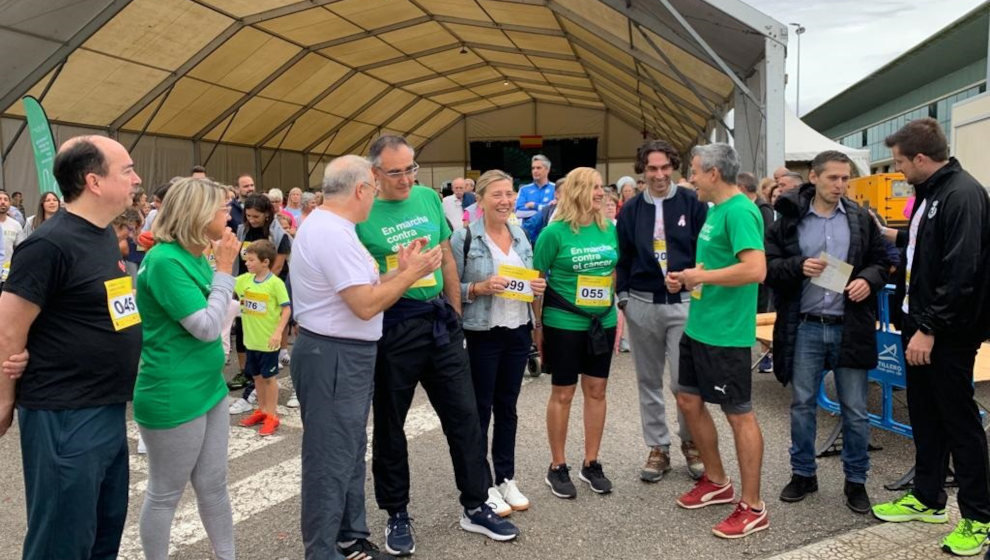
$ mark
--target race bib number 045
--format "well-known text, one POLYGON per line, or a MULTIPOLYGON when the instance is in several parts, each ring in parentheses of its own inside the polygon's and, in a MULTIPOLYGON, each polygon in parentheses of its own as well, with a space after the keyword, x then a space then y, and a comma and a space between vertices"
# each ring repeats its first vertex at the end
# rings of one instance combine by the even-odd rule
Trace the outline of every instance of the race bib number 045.
POLYGON ((116 331, 119 331, 137 324, 141 322, 132 287, 132 280, 129 275, 112 280, 106 281, 107 301, 111 320, 116 331))
POLYGON ((579 275, 577 282, 577 291, 575 301, 576 305, 580 306, 595 307, 607 307, 611 305, 612 301, 612 276, 607 276, 603 277, 579 275))
POLYGON ((494 295, 507 299, 525 302, 532 302, 534 298, 531 286, 531 281, 539 277, 539 271, 508 265, 503 264, 498 267, 497 274, 509 280, 504 291, 494 295))

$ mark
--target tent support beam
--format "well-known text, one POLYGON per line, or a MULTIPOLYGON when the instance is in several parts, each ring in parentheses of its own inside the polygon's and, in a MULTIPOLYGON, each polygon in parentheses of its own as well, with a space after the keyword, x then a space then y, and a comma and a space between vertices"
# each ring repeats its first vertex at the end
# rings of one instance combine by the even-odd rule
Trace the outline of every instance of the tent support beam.
MULTIPOLYGON (((272 162, 280 149, 285 140, 288 136, 290 132, 296 121, 293 121, 287 129, 285 133, 280 141, 273 151, 272 155, 264 165, 262 166, 260 174, 263 176, 265 172, 272 162)), ((260 147, 255 149, 260 150, 260 147)))
POLYGON ((294 122, 301 116, 315 107, 315 105, 324 99, 337 89, 353 76, 357 73, 351 69, 349 72, 337 80, 326 89, 301 108, 291 115, 257 143, 258 146, 262 146, 268 142, 278 134, 284 128, 294 122))
POLYGON ((403 113, 407 111, 419 102, 421 98, 415 98, 404 106, 399 109, 388 116, 376 130, 371 132, 364 138, 342 152, 342 154, 350 154, 354 152, 352 151, 365 142, 369 137, 373 136, 376 132, 380 133, 383 128, 389 123, 403 113))
POLYGON ((49 72, 57 66, 64 63, 73 52, 129 4, 132 0, 113 0, 104 7, 96 16, 91 19, 32 71, 0 98, 0 110, 4 110, 9 107, 22 97, 39 81, 49 72))
POLYGON ((230 118, 221 134, 214 143, 213 147, 210 151, 206 159, 202 165, 205 167, 209 162, 224 137, 235 119, 238 112, 236 110, 230 118))
MULTIPOLYGON (((322 142, 338 131, 351 121, 349 119, 345 119, 333 127, 326 133, 319 138, 304 149, 305 153, 312 150, 322 142)), ((386 95, 391 92, 391 88, 386 88, 370 99, 352 113, 352 116, 358 116, 386 95)))
MULTIPOLYGON (((18 128, 16 132, 6 148, 0 155, 0 162, 6 161, 13 147, 16 143, 23 132, 27 125, 26 117, 18 128)), ((43 101, 66 64, 67 59, 63 59, 59 64, 52 76, 37 99, 39 104, 43 101)), ((0 183, 2 183, 2 177, 0 177, 0 183)))
MULTIPOLYGON (((691 90, 705 106, 710 112, 713 117, 717 117, 729 135, 733 135, 733 130, 721 117, 715 108, 708 99, 701 94, 692 80, 684 74, 653 40, 639 24, 634 25, 641 35, 654 50, 678 76, 687 88, 691 90)), ((655 82, 656 85, 660 85, 655 82)))
POLYGON ((698 44, 719 67, 735 84, 739 91, 743 92, 760 110, 764 114, 764 106, 739 77, 718 54, 668 0, 658 0, 667 10, 690 35, 698 44))
POLYGON ((128 149, 128 152, 133 152, 140 140, 142 139, 151 123, 155 118, 174 89, 174 85, 170 87, 161 98, 154 110, 149 116, 135 140, 128 149))

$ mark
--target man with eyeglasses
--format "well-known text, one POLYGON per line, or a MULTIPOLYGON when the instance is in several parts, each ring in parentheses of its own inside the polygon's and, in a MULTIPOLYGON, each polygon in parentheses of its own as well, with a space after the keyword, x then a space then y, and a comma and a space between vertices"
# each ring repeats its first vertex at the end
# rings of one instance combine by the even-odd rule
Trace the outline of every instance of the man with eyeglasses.
POLYGON ((441 202, 430 188, 413 184, 418 167, 414 160, 414 149, 401 136, 385 135, 374 142, 368 155, 381 190, 367 220, 356 227, 359 238, 377 262, 382 274, 396 269, 399 249, 421 238, 427 251, 440 245, 443 255, 441 268, 421 278, 393 305, 385 311, 375 370, 373 459, 372 464, 377 504, 389 513, 385 546, 388 553, 402 557, 416 551, 408 507, 409 499, 409 467, 404 422, 417 386, 421 382, 438 415, 449 446, 463 510, 459 526, 498 541, 512 540, 520 533, 513 524, 498 517, 485 503, 488 497, 485 470, 486 445, 480 427, 460 318, 460 286, 449 242, 451 230, 445 218, 441 202))

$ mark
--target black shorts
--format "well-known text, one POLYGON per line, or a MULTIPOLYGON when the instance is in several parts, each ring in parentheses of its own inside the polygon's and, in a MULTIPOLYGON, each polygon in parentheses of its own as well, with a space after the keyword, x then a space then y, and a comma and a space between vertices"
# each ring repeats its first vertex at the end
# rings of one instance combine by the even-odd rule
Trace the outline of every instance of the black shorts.
POLYGON ((560 329, 543 325, 543 353, 547 368, 551 374, 551 384, 559 386, 568 386, 577 384, 579 374, 600 378, 608 378, 616 332, 615 327, 605 329, 608 342, 609 352, 598 356, 591 355, 588 349, 588 332, 560 329))
POLYGON ((235 318, 232 327, 232 332, 234 339, 234 347, 237 353, 242 354, 246 352, 246 348, 244 344, 244 339, 242 320, 240 316, 235 318))
POLYGON ((744 413, 752 410, 751 397, 752 372, 751 367, 751 349, 742 347, 727 347, 713 346, 697 341, 685 333, 680 340, 679 379, 680 390, 686 392, 700 395, 705 402, 719 404, 726 413, 744 413))
POLYGON ((265 352, 252 350, 246 350, 246 361, 244 371, 245 375, 249 377, 255 377, 260 376, 266 379, 270 378, 278 374, 279 365, 278 361, 279 355, 279 350, 269 352, 265 352))

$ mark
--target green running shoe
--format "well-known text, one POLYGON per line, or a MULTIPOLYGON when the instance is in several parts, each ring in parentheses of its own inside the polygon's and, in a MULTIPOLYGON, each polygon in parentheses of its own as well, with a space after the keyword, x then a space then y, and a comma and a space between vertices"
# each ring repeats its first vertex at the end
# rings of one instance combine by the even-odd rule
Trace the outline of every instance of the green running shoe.
POLYGON ((926 507, 914 496, 911 491, 894 501, 874 505, 872 509, 874 516, 883 521, 894 522, 921 521, 927 523, 946 523, 948 519, 944 508, 938 510, 926 507))
POLYGON ((967 519, 961 519, 957 524, 954 530, 945 537, 942 542, 942 549, 954 555, 961 556, 973 556, 981 554, 990 530, 990 523, 982 523, 967 519))

